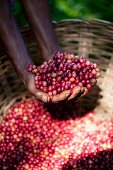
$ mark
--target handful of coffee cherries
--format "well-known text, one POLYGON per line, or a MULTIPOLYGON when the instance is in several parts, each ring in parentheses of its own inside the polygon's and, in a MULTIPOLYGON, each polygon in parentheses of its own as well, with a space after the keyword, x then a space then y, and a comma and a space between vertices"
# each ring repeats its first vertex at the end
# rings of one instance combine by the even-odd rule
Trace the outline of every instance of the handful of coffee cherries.
POLYGON ((72 94, 74 89, 79 86, 80 87, 87 91, 93 87, 96 83, 98 81, 96 80, 99 76, 100 78, 100 71, 95 63, 90 62, 90 61, 82 56, 77 56, 72 53, 64 52, 66 53, 60 52, 56 52, 54 55, 52 60, 46 61, 41 65, 39 66, 33 65, 29 65, 27 70, 32 73, 34 74, 34 81, 36 88, 43 92, 48 94, 51 97, 61 93, 62 92, 66 90, 70 90, 70 94, 72 94))

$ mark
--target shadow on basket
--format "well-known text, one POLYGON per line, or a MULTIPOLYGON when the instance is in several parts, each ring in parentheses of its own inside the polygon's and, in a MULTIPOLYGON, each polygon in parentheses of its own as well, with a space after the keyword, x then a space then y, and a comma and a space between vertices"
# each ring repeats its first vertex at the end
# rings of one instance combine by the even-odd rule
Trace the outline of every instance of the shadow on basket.
POLYGON ((94 110, 99 104, 99 99, 103 97, 100 94, 101 90, 97 84, 96 86, 91 89, 85 97, 82 97, 77 100, 79 101, 76 101, 76 98, 70 101, 64 101, 60 103, 56 104, 49 104, 46 109, 48 109, 48 110, 51 114, 53 119, 64 120, 73 119, 84 116, 86 114, 89 112, 94 110))

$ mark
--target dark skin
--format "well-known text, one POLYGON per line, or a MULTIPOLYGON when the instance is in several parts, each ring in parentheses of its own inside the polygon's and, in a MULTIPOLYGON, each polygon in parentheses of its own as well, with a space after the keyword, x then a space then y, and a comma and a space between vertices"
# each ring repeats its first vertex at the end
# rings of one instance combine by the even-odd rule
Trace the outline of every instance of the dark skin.
MULTIPOLYGON (((26 69, 27 68, 29 64, 33 64, 33 63, 25 46, 24 42, 20 33, 14 17, 10 10, 9 5, 7 0, 0 0, 0 38, 2 42, 7 53, 12 61, 13 64, 17 73, 25 85, 29 92, 33 95, 40 101, 47 103, 51 102, 52 103, 56 103, 62 101, 69 100, 76 97, 81 92, 84 96, 87 92, 87 90, 83 87, 75 87, 72 94, 70 96, 70 90, 63 91, 63 92, 51 98, 50 97, 49 95, 40 91, 35 88, 34 79, 34 75, 31 75, 33 74, 27 72, 26 69)), ((56 51, 62 51, 62 50, 57 39, 52 23, 50 16, 48 1, 49 0, 21 0, 21 2, 27 17, 30 25, 33 31, 40 48, 44 60, 48 60, 51 59, 56 51)), ((99 69, 97 67, 97 73, 96 77, 97 79, 100 75, 99 69)), ((93 86, 96 82, 96 79, 93 80, 93 86)))

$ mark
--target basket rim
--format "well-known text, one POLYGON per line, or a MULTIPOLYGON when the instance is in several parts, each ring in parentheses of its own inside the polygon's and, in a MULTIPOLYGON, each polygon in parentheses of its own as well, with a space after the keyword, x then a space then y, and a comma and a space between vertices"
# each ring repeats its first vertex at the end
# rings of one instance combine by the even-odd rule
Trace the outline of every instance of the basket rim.
POLYGON ((77 18, 73 19, 63 19, 59 21, 54 21, 53 19, 53 24, 55 24, 67 22, 77 22, 86 23, 89 22, 87 23, 92 22, 96 22, 106 24, 113 25, 113 22, 112 22, 105 20, 95 18, 93 19, 82 19, 77 18))
MULTIPOLYGON (((87 24, 91 22, 97 22, 101 24, 104 24, 113 26, 113 22, 112 22, 105 20, 95 18, 93 19, 82 19, 77 18, 73 19, 63 19, 59 21, 54 21, 56 20, 51 21, 53 22, 53 25, 64 23, 72 22, 72 23, 76 22, 77 23, 86 23, 87 24)), ((28 26, 30 25, 27 25, 23 26, 21 29, 20 27, 21 33, 25 30, 23 29, 29 29, 27 30, 32 29, 28 26)))

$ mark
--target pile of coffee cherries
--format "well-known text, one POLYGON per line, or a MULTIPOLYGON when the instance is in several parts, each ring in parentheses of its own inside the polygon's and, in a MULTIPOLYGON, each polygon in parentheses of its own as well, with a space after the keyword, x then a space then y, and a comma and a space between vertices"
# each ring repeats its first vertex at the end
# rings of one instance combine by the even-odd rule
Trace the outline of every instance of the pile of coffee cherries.
POLYGON ((70 89, 72 91, 74 87, 78 86, 83 87, 83 86, 87 88, 89 90, 92 86, 91 79, 95 78, 96 80, 96 76, 97 70, 96 72, 97 66, 98 65, 92 63, 88 60, 83 57, 74 56, 74 55, 75 54, 58 52, 54 54, 53 59, 48 61, 49 62, 44 62, 41 66, 31 65, 29 65, 27 70, 30 72, 32 72, 34 75, 36 88, 46 93, 48 93, 49 96, 56 95, 59 93, 60 93, 65 90, 69 90, 70 89))
POLYGON ((112 170, 113 168, 113 119, 102 120, 95 119, 96 112, 89 112, 84 115, 79 117, 77 111, 76 106, 76 102, 72 113, 66 115, 66 110, 60 107, 57 109, 58 114, 60 109, 65 113, 61 120, 58 115, 54 116, 46 109, 39 103, 35 100, 28 99, 30 100, 23 100, 10 108, 6 115, 3 119, 0 125, 0 170, 112 170), (73 114, 77 116, 69 116, 73 114))

